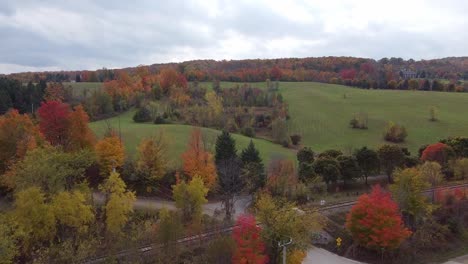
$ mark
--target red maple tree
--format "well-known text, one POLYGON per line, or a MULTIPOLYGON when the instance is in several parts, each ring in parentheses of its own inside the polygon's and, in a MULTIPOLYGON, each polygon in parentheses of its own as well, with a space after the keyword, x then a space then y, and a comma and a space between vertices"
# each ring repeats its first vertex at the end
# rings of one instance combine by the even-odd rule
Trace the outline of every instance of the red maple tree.
POLYGON ((381 187, 378 185, 373 187, 372 192, 368 194, 361 195, 356 203, 348 214, 346 222, 346 227, 351 234, 354 240, 364 247, 371 249, 396 249, 404 240, 410 236, 411 231, 404 227, 401 216, 397 205, 392 199, 389 193, 383 191, 381 187))
POLYGON ((256 223, 254 216, 250 215, 242 215, 237 218, 236 224, 237 226, 234 230, 232 235, 236 245, 235 251, 232 258, 232 264, 262 264, 268 262, 268 258, 265 254, 265 246, 260 235, 261 229, 256 223))
POLYGON ((421 157, 421 161, 435 161, 442 165, 444 165, 453 154, 453 151, 451 147, 443 143, 439 143, 441 142, 427 146, 422 153, 421 157))
POLYGON ((68 120, 70 115, 70 109, 68 105, 64 103, 57 101, 47 101, 42 103, 40 108, 38 110, 39 120, 39 127, 40 131, 45 137, 52 145, 60 145, 64 146, 66 144, 68 136, 68 130, 69 124, 68 120))

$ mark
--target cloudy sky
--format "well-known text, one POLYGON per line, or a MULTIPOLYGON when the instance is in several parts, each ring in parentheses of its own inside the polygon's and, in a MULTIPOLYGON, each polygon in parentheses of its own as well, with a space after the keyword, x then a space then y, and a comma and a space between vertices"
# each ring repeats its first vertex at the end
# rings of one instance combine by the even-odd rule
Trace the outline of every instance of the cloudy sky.
POLYGON ((423 59, 468 55, 468 0, 388 0, 384 1, 372 0, 298 0, 294 1, 272 0, 236 0, 230 1, 204 0, 136 1, 122 0, 42 0, 0 0, 0 73, 45 70, 72 70, 123 67, 165 62, 177 62, 196 59, 232 59, 324 56, 332 55, 368 57, 378 59, 384 57, 395 57, 423 59))

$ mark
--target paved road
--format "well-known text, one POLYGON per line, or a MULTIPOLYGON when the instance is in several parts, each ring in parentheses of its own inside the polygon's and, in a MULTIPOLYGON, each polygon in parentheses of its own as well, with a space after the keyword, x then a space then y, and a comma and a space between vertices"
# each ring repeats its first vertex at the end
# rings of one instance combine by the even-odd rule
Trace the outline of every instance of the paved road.
POLYGON ((303 262, 303 264, 358 264, 363 262, 359 262, 339 256, 328 251, 323 249, 314 247, 308 250, 307 255, 303 262))
POLYGON ((468 255, 463 255, 465 256, 458 257, 456 258, 443 263, 444 264, 468 264, 468 255))
MULTIPOLYGON (((158 198, 152 198, 138 197, 134 204, 134 209, 141 209, 158 210, 164 208, 171 210, 176 210, 175 202, 158 198)), ((234 220, 240 215, 244 213, 249 206, 251 202, 251 196, 240 196, 235 199, 234 207, 235 211, 233 218, 234 220)), ((203 212, 208 215, 213 216, 217 211, 222 213, 222 204, 219 200, 218 202, 209 202, 203 206, 203 212)), ((95 192, 93 195, 94 202, 101 205, 104 201, 104 194, 95 192)), ((223 218, 225 214, 221 213, 218 218, 223 218)))

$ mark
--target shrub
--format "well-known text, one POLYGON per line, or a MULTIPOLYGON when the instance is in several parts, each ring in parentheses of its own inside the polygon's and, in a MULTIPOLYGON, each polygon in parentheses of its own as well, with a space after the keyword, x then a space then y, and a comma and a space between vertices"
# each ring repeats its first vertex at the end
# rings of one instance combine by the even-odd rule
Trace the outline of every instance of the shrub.
POLYGON ((385 128, 384 134, 384 138, 385 140, 390 142, 397 143, 404 142, 406 137, 407 137, 407 132, 405 127, 394 123, 393 122, 389 122, 385 128))
POLYGON ((356 129, 368 129, 368 118, 366 113, 360 113, 356 115, 350 120, 350 124, 351 128, 356 129))
POLYGON ((294 134, 290 136, 291 141, 293 145, 298 145, 300 142, 302 138, 301 135, 297 134, 294 134))
POLYGON ((134 114, 133 118, 134 122, 138 122, 139 123, 143 122, 147 122, 151 121, 151 114, 149 110, 147 108, 143 107, 142 107, 134 114))
POLYGON ((437 115, 437 111, 435 107, 430 107, 429 112, 429 120, 433 122, 438 120, 436 116, 437 115))
POLYGON ((164 117, 160 115, 156 116, 156 117, 154 121, 154 124, 164 124, 168 123, 164 117))
POLYGON ((248 137, 252 137, 251 138, 255 137, 255 130, 251 127, 246 127, 242 129, 241 133, 246 136, 248 137))

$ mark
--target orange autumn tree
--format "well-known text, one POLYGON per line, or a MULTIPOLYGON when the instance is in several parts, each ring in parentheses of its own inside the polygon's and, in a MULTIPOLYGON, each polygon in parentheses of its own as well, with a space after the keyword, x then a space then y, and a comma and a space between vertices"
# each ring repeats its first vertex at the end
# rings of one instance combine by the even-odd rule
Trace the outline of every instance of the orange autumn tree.
POLYGON ((176 87, 187 88, 187 81, 184 75, 181 74, 174 69, 172 68, 165 68, 160 71, 160 72, 158 76, 159 81, 159 85, 161 88, 164 94, 168 94, 170 90, 172 87, 176 87))
POLYGON ((57 83, 53 82, 52 83, 48 83, 45 92, 44 99, 47 101, 57 101, 62 102, 64 99, 65 95, 65 91, 62 84, 61 83, 57 83))
POLYGON ((123 165, 125 156, 124 152, 124 148, 119 138, 115 135, 111 135, 108 137, 106 137, 96 143, 95 148, 97 159, 97 161, 100 167, 100 172, 101 176, 105 177, 109 175, 113 170, 115 168, 121 167, 123 165))
POLYGON ((356 203, 346 217, 346 228, 351 234, 354 240, 360 245, 370 249, 379 250, 383 249, 390 250, 398 248, 403 241, 410 236, 411 231, 404 227, 401 215, 397 205, 392 199, 389 192, 384 192, 380 186, 376 184, 370 194, 361 195, 356 203))
POLYGON ((9 169, 11 165, 18 161, 23 159, 27 151, 45 143, 45 141, 37 126, 33 124, 32 120, 26 114, 22 115, 16 110, 10 110, 4 115, 0 117, 0 175, 9 169))
POLYGON ((183 169, 185 174, 191 178, 193 178, 197 176, 201 177, 206 187, 211 189, 214 185, 216 181, 216 169, 213 157, 213 155, 207 151, 205 149, 202 139, 201 130, 198 128, 193 128, 187 150, 182 154, 183 164, 183 169))
POLYGON ((88 125, 89 121, 89 117, 82 106, 79 104, 69 116, 69 129, 68 127, 69 141, 67 146, 67 150, 74 151, 87 148, 92 148, 95 142, 95 136, 91 129, 90 129, 88 125))

